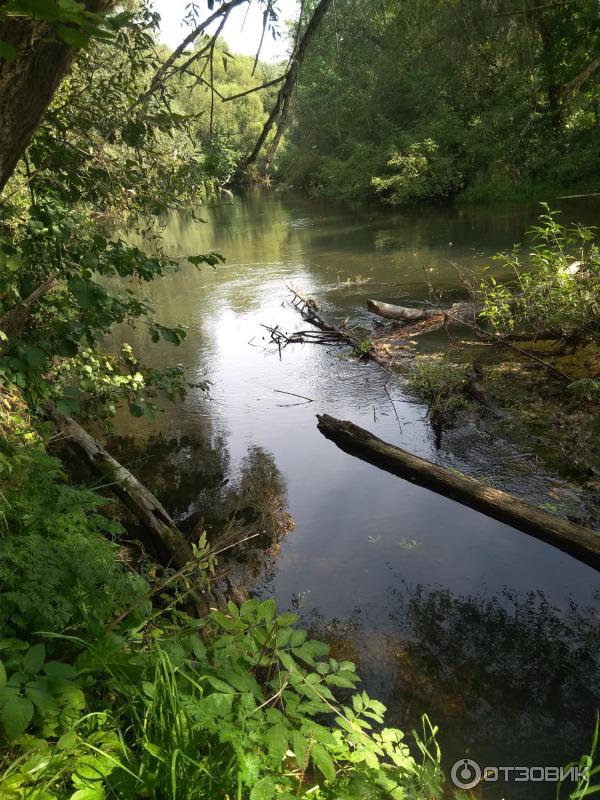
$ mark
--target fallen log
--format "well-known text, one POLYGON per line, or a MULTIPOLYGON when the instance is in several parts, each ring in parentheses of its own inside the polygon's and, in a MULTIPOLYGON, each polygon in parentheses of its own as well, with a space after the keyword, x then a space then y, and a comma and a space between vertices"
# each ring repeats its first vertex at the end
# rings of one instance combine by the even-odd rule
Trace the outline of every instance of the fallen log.
POLYGON ((350 422, 336 419, 328 415, 318 415, 318 429, 344 451, 393 474, 448 497, 546 542, 595 568, 600 570, 600 533, 576 524, 453 470, 432 463, 384 441, 350 422))
POLYGON ((405 323, 412 323, 436 317, 440 318, 440 325, 452 322, 458 322, 462 319, 471 319, 475 317, 477 307, 472 303, 455 303, 448 310, 448 316, 445 310, 438 307, 414 307, 400 306, 371 299, 367 299, 367 310, 384 318, 405 323))
POLYGON ((124 503, 143 524, 152 539, 153 544, 164 563, 181 569, 194 558, 191 546, 160 502, 128 469, 123 466, 96 440, 89 434, 74 420, 51 409, 49 415, 69 446, 73 449, 124 503))
POLYGON ((372 344, 366 351, 361 351, 361 343, 358 337, 354 336, 351 331, 336 325, 323 317, 315 301, 310 298, 306 298, 292 288, 288 287, 294 297, 291 304, 301 313, 303 318, 323 331, 335 335, 339 341, 344 342, 350 345, 365 358, 373 361, 386 369, 390 368, 394 359, 380 352, 379 348, 372 344))
POLYGON ((423 308, 417 308, 400 306, 370 299, 367 299, 367 307, 369 311, 387 319, 409 322, 414 322, 429 318, 440 314, 439 310, 423 308))

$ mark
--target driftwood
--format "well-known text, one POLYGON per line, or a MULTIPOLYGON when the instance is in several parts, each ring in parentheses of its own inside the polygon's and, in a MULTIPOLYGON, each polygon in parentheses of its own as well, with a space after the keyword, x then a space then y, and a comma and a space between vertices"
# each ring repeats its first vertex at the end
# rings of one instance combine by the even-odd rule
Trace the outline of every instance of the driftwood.
POLYGON ((96 440, 71 418, 50 410, 49 415, 69 446, 78 453, 98 476, 105 480, 109 488, 115 493, 143 524, 164 563, 181 569, 194 558, 191 546, 160 502, 130 471, 123 466, 96 440))
POLYGON ((455 303, 447 311, 436 307, 405 307, 370 299, 366 301, 368 310, 384 318, 405 323, 412 323, 433 318, 439 318, 440 325, 454 322, 458 323, 463 319, 467 320, 475 318, 476 310, 475 304, 469 303, 455 303))
POLYGON ((440 315, 439 310, 433 309, 400 306, 370 299, 367 299, 367 306, 368 310, 386 319, 408 322, 414 322, 440 315))
MULTIPOLYGON (((295 290, 288 287, 294 296, 292 302, 294 306, 301 314, 304 319, 317 327, 322 331, 335 335, 339 341, 349 344, 358 351, 361 344, 359 338, 346 328, 338 326, 323 317, 316 302, 310 298, 306 298, 295 290)), ((364 351, 360 350, 361 354, 364 358, 372 360, 388 370, 393 362, 393 358, 382 353, 376 346, 372 345, 364 351)))
POLYGON ((600 569, 600 534, 536 507, 511 495, 486 485, 470 477, 420 458, 398 447, 385 442, 367 431, 349 422, 336 419, 328 415, 318 415, 318 427, 321 432, 343 450, 378 467, 426 488, 433 490, 540 539, 596 568, 600 569))

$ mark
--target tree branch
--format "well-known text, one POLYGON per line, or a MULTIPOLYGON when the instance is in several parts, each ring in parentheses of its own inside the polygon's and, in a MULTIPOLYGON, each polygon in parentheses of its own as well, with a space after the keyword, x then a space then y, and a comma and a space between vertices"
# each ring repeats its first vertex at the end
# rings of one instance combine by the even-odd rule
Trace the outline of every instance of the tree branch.
POLYGON ((299 70, 308 50, 311 41, 318 30, 323 19, 331 3, 331 0, 320 0, 308 24, 295 53, 292 54, 288 71, 286 73, 272 110, 254 147, 243 163, 243 167, 247 167, 256 161, 264 145, 273 126, 287 107, 290 98, 297 80, 299 70))
POLYGON ((589 64, 584 69, 570 81, 562 85, 560 90, 562 94, 566 94, 579 91, 581 87, 600 67, 600 56, 589 64))
POLYGON ((155 73, 148 88, 132 105, 130 110, 139 105, 138 118, 142 115, 150 99, 163 83, 166 74, 184 52, 189 45, 193 44, 196 40, 213 22, 222 17, 226 18, 232 9, 245 3, 249 2, 249 0, 228 0, 216 11, 204 20, 191 31, 155 73))

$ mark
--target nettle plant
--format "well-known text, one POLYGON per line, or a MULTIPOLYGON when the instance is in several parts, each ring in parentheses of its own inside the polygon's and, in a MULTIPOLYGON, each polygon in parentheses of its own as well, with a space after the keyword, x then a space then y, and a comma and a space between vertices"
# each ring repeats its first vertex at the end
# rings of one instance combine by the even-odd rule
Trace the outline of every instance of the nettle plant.
POLYGON ((540 215, 539 224, 530 230, 534 244, 525 260, 518 244, 511 252, 498 255, 495 260, 513 279, 500 281, 490 275, 480 284, 480 294, 483 305, 481 316, 488 321, 495 332, 509 337, 516 334, 561 339, 576 346, 600 340, 600 248, 593 229, 579 225, 567 228, 558 222, 557 214, 544 204, 544 213, 540 215))
MULTIPOLYGON (((253 599, 239 606, 229 602, 227 612, 213 611, 204 619, 194 620, 181 613, 158 614, 138 627, 110 631, 85 648, 73 664, 78 683, 87 697, 86 713, 53 745, 33 738, 45 722, 32 716, 26 732, 13 723, 12 733, 21 729, 21 735, 12 739, 13 761, 0 780, 0 793, 9 800, 31 797, 78 800, 130 799, 142 797, 176 799, 225 797, 267 800, 271 798, 429 798, 441 795, 440 753, 435 742, 436 729, 424 718, 422 735, 413 734, 418 760, 412 756, 402 731, 383 727, 385 706, 356 689, 359 679, 352 663, 328 657, 328 647, 295 626, 298 617, 290 612, 277 615, 274 601, 253 599)), ((38 647, 35 667, 42 658, 38 647)))

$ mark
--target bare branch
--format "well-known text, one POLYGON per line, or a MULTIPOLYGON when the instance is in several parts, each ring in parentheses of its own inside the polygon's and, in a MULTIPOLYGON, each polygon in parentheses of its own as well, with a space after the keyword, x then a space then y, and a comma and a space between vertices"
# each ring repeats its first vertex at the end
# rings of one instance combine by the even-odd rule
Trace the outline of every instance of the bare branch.
POLYGON ((247 157, 244 163, 245 168, 256 161, 265 143, 274 124, 287 109, 297 78, 298 72, 312 39, 318 30, 332 0, 320 0, 300 40, 298 47, 290 60, 290 64, 272 110, 252 151, 247 157))
POLYGON ((199 36, 214 22, 218 19, 222 18, 226 19, 232 9, 250 1, 248 0, 228 0, 228 2, 223 3, 220 8, 204 20, 191 31, 155 73, 148 88, 134 103, 132 107, 140 106, 138 113, 138 117, 142 115, 151 97, 162 85, 168 71, 189 46, 194 43, 199 36))
POLYGON ((252 88, 231 96, 221 97, 223 102, 227 102, 238 99, 256 92, 270 87, 282 82, 286 77, 288 73, 284 73, 283 75, 252 88))
POLYGON ((581 87, 600 67, 600 56, 586 66, 587 67, 570 81, 564 84, 561 88, 561 93, 566 94, 579 91, 581 87))

